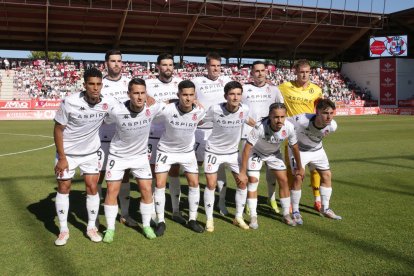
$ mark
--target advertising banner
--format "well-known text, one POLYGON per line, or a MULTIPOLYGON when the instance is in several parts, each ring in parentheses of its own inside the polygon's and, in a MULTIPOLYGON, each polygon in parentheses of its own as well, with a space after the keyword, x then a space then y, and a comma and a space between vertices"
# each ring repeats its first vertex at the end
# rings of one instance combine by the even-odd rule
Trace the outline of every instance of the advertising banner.
POLYGON ((397 106, 396 87, 396 59, 381 59, 380 62, 380 106, 397 106))

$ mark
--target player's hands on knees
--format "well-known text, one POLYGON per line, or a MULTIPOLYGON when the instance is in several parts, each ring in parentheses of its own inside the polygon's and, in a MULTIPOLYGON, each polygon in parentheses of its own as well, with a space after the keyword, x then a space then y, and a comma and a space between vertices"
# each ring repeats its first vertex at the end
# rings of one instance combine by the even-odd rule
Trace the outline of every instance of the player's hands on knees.
POLYGON ((68 163, 66 158, 61 158, 63 159, 58 159, 58 161, 55 167, 55 175, 59 177, 62 177, 64 173, 65 170, 68 170, 68 163))
POLYGON ((247 186, 247 178, 246 176, 245 180, 240 179, 240 175, 238 176, 237 176, 235 180, 236 180, 236 185, 237 183, 238 188, 245 189, 247 186))
POLYGON ((244 185, 247 185, 248 181, 248 178, 246 173, 242 172, 241 171, 238 177, 238 178, 240 182, 240 183, 244 183, 244 185))
POLYGON ((303 181, 305 174, 305 170, 302 168, 298 169, 295 169, 294 174, 295 178, 297 177, 301 177, 299 178, 303 181))

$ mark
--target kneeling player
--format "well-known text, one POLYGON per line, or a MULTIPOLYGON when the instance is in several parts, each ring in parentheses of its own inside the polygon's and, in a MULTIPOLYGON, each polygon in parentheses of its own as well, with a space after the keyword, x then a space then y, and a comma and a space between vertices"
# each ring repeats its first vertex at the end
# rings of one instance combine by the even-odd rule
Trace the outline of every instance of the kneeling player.
MULTIPOLYGON (((303 169, 307 164, 311 168, 315 168, 321 176, 321 182, 320 191, 322 203, 321 213, 326 217, 337 220, 343 219, 337 215, 329 208, 330 197, 332 193, 331 174, 329 162, 322 143, 323 138, 337 129, 337 124, 333 119, 334 115, 335 105, 330 99, 323 99, 318 102, 316 108, 316 114, 302 114, 291 117, 291 121, 294 123, 297 135, 301 160, 303 169)), ((301 186, 304 179, 300 177, 295 177, 293 190, 291 190, 291 197, 293 213, 294 218, 298 224, 302 224, 303 220, 299 212, 299 204, 301 196, 301 186)), ((292 169, 296 169, 300 165, 293 163, 292 156, 290 157, 292 169)))
POLYGON ((240 181, 248 181, 248 196, 247 203, 250 209, 251 221, 249 225, 252 229, 258 229, 257 212, 257 188, 259 183, 260 171, 264 162, 266 162, 268 168, 273 173, 279 184, 279 193, 281 205, 283 209, 283 220, 287 225, 295 226, 296 224, 289 213, 290 201, 290 195, 286 168, 280 149, 281 145, 287 139, 292 150, 296 163, 299 164, 299 169, 295 171, 295 175, 303 177, 304 173, 304 169, 302 169, 299 150, 294 126, 286 120, 286 106, 282 103, 272 103, 269 108, 269 115, 256 124, 255 128, 250 131, 242 156, 242 163, 240 173, 240 181))
POLYGON ((129 100, 119 104, 109 115, 105 122, 116 124, 116 131, 110 145, 107 165, 106 170, 106 179, 108 187, 104 207, 107 224, 107 229, 103 241, 110 244, 114 239, 116 217, 118 212, 117 197, 119 193, 124 172, 129 169, 136 179, 141 195, 140 210, 142 218, 143 230, 144 234, 148 239, 152 239, 156 238, 154 231, 150 226, 151 215, 153 208, 152 187, 151 189, 152 176, 147 151, 147 144, 152 120, 165 104, 156 104, 149 107, 146 104, 147 95, 145 81, 141 79, 135 78, 130 81, 128 87, 128 92, 129 100))

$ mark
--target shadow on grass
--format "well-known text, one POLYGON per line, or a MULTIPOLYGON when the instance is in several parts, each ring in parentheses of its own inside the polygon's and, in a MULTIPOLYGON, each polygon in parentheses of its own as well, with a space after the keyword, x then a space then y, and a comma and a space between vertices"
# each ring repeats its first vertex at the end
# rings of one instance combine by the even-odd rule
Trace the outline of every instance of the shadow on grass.
POLYGON ((376 165, 380 165, 388 167, 393 167, 409 169, 414 169, 414 166, 408 166, 405 164, 392 164, 390 161, 394 159, 400 159, 407 160, 411 161, 414 160, 414 156, 412 155, 399 155, 395 156, 386 156, 363 158, 338 159, 334 159, 330 160, 330 163, 335 164, 333 163, 338 163, 357 162, 370 163, 376 165))

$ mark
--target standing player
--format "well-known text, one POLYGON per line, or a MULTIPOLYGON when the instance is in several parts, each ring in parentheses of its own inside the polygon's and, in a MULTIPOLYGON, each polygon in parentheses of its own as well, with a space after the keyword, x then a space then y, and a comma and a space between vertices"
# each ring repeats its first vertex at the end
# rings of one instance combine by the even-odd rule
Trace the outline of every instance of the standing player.
MULTIPOLYGON (((158 56, 157 59, 158 78, 154 79, 150 79, 146 81, 148 95, 154 98, 158 102, 162 102, 173 99, 177 99, 178 84, 183 80, 173 76, 174 66, 174 59, 172 55, 167 53, 163 53, 158 56)), ((173 212, 172 219, 177 222, 184 225, 187 222, 180 212, 179 207, 181 191, 181 186, 179 176, 179 172, 180 166, 176 164, 173 164, 169 172, 169 187, 173 212)), ((150 163, 153 173, 156 162, 156 150, 160 138, 165 129, 164 125, 161 123, 153 122, 151 128, 148 146, 148 151, 151 155, 150 163)))
POLYGON ((245 183, 248 179, 248 194, 247 203, 250 209, 250 213, 251 221, 249 225, 252 229, 258 229, 257 210, 257 188, 259 183, 260 171, 264 161, 268 168, 277 180, 279 184, 279 194, 283 212, 283 222, 294 227, 296 223, 289 214, 290 201, 291 203, 287 174, 286 167, 280 149, 283 142, 287 140, 293 151, 294 158, 299 168, 294 174, 303 177, 304 173, 301 164, 299 149, 297 143, 297 139, 293 124, 286 120, 286 106, 282 103, 274 103, 270 105, 268 116, 259 121, 249 134, 242 156, 242 163, 240 173, 240 180, 245 183))
MULTIPOLYGON (((337 130, 337 124, 333 119, 334 115, 335 105, 331 100, 326 99, 318 101, 316 108, 316 114, 300 114, 291 118, 296 130, 301 160, 303 169, 307 164, 312 169, 316 169, 319 173, 321 177, 320 191, 322 202, 321 213, 326 217, 336 220, 342 220, 341 216, 336 215, 329 207, 330 199, 332 192, 331 173, 327 156, 323 147, 322 141, 324 137, 337 130)), ((301 196, 301 185, 304 178, 295 176, 293 190, 291 190, 291 197, 293 212, 293 216, 297 224, 303 224, 302 218, 299 212, 299 204, 301 196)), ((295 164, 291 159, 292 170, 299 168, 299 164, 295 164)))
POLYGON ((145 236, 149 239, 153 239, 157 237, 150 225, 151 215, 154 208, 151 185, 152 179, 152 175, 149 163, 147 151, 148 139, 152 120, 156 114, 160 111, 163 106, 162 104, 156 104, 149 107, 146 104, 146 85, 144 80, 136 78, 130 81, 128 87, 128 92, 129 100, 116 106, 105 121, 116 125, 116 131, 110 145, 108 160, 106 171, 106 179, 108 187, 104 206, 106 219, 108 226, 103 241, 109 243, 113 241, 115 230, 115 222, 118 211, 117 198, 121 185, 121 181, 126 170, 130 169, 136 180, 141 194, 140 211, 142 217, 143 231, 145 236))
POLYGON ((163 108, 156 120, 164 124, 165 129, 159 141, 157 150, 155 167, 156 179, 156 186, 154 194, 155 206, 158 222, 156 233, 157 236, 162 236, 166 228, 164 214, 165 210, 165 190, 168 172, 173 164, 180 164, 184 169, 189 187, 188 197, 189 205, 189 216, 188 227, 192 230, 201 234, 204 230, 197 222, 197 214, 200 196, 198 173, 198 167, 194 149, 195 136, 194 135, 197 125, 205 117, 205 112, 203 108, 198 107, 194 104, 195 98, 195 86, 191 81, 186 80, 179 83, 178 88, 178 95, 179 101, 176 103, 172 103, 163 108))
MULTIPOLYGON (((205 76, 197 77, 192 80, 196 87, 196 92, 197 100, 204 106, 205 110, 208 110, 210 106, 221 103, 223 94, 223 89, 226 84, 231 81, 231 78, 227 76, 221 75, 221 56, 215 52, 211 52, 207 54, 206 59, 207 75, 205 76)), ((196 132, 196 150, 197 160, 200 166, 201 166, 204 160, 204 155, 206 142, 211 134, 212 128, 212 123, 206 123, 199 126, 196 132)), ((226 175, 224 166, 220 166, 218 172, 217 185, 219 193, 219 200, 218 205, 221 215, 227 215, 228 211, 225 204, 226 188, 226 175)))
MULTIPOLYGON (((276 102, 283 103, 284 101, 283 97, 277 87, 266 82, 266 77, 267 73, 266 68, 266 64, 262 61, 256 61, 252 63, 251 75, 254 82, 243 85, 243 91, 242 102, 248 106, 250 110, 250 117, 254 119, 257 123, 263 118, 268 116, 268 109, 270 105, 276 102)), ((274 173, 267 169, 266 172, 266 177, 268 188, 268 203, 278 214, 279 212, 275 196, 275 180, 274 173)), ((243 140, 243 147, 249 134, 252 129, 253 128, 246 124, 243 127, 242 142, 243 140)))
POLYGON ((85 182, 87 195, 86 202, 86 206, 88 215, 87 236, 94 242, 100 242, 102 239, 97 230, 95 223, 99 210, 100 199, 97 189, 97 184, 99 176, 99 172, 98 163, 99 161, 97 152, 100 147, 100 140, 98 134, 99 128, 107 115, 109 110, 115 105, 116 100, 109 96, 102 96, 100 92, 102 87, 102 74, 97 68, 92 68, 85 71, 84 76, 84 85, 85 91, 77 93, 65 98, 55 116, 54 137, 57 152, 56 159, 55 172, 58 184, 58 188, 55 205, 60 225, 60 233, 57 240, 55 241, 55 245, 61 246, 66 244, 69 237, 69 230, 67 224, 67 220, 69 208, 69 194, 71 186, 71 180, 75 173, 75 169, 79 166, 85 182))
MULTIPOLYGON (((316 102, 323 97, 322 90, 316 85, 310 82, 310 75, 311 71, 310 64, 307 60, 298 60, 294 66, 296 77, 296 81, 282 83, 279 88, 284 98, 284 102, 287 108, 287 115, 290 117, 304 113, 314 113, 316 102)), ((320 211, 321 205, 320 192, 319 194, 320 176, 316 170, 311 170, 311 183, 315 199, 314 206, 315 210, 320 211)), ((290 166, 289 163, 287 151, 287 144, 285 150, 285 160, 287 165, 290 166)), ((293 180, 291 174, 288 173, 289 183, 292 184, 293 180)))
MULTIPOLYGON (((108 73, 103 80, 102 96, 108 95, 112 96, 119 101, 123 102, 129 99, 128 94, 127 96, 129 79, 123 76, 122 75, 122 68, 123 64, 122 59, 122 55, 120 51, 115 49, 113 49, 106 52, 105 57, 105 63, 108 73)), ((134 227, 138 226, 137 222, 129 215, 130 197, 130 193, 129 170, 126 170, 121 185, 119 195, 119 201, 121 209, 121 213, 120 222, 130 227, 134 227)), ((103 124, 99 131, 101 142, 100 158, 103 159, 99 182, 100 193, 102 196, 101 185, 105 175, 105 171, 109 149, 110 142, 114 135, 116 126, 113 124, 103 124)))
POLYGON ((215 198, 215 190, 217 183, 217 172, 220 165, 225 164, 229 166, 237 185, 235 198, 236 208, 235 218, 233 223, 243 229, 250 229, 243 219, 243 213, 247 195, 246 182, 240 182, 239 177, 238 148, 240 142, 243 123, 248 122, 254 126, 254 120, 249 117, 249 109, 247 105, 241 104, 242 92, 242 85, 236 81, 231 81, 224 86, 224 97, 227 102, 211 106, 207 112, 206 116, 203 121, 206 123, 211 122, 213 126, 212 132, 208 139, 205 149, 204 164, 204 170, 206 177, 207 185, 204 191, 204 200, 206 216, 207 216, 206 229, 209 232, 214 232, 213 209, 215 198))

